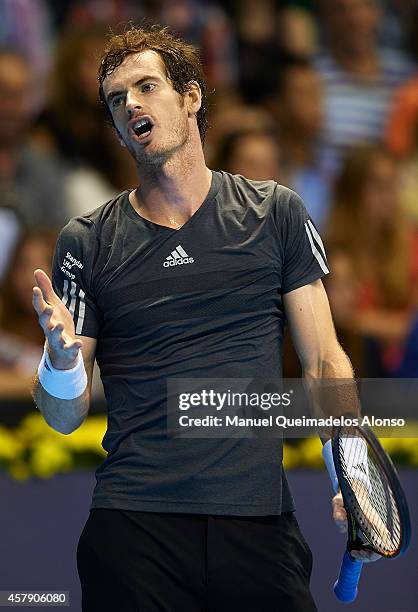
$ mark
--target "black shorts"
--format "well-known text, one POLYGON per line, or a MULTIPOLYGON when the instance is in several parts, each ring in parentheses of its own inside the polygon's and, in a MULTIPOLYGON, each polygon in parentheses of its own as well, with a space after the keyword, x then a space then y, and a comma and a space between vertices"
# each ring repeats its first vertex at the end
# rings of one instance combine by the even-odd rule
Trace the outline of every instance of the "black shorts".
POLYGON ((247 517, 129 511, 112 509, 92 509, 79 540, 77 551, 77 563, 82 591, 82 612, 309 612, 317 610, 309 589, 309 582, 312 566, 312 554, 302 535, 292 511, 275 516, 247 517))

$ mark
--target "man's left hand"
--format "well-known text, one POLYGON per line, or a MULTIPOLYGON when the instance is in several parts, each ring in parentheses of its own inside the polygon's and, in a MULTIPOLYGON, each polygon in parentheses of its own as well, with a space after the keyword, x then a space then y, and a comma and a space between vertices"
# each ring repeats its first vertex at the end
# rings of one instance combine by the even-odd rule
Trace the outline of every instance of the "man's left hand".
MULTIPOLYGON (((338 530, 341 533, 347 533, 347 515, 345 510, 341 491, 332 498, 333 518, 338 530)), ((381 558, 381 556, 373 551, 366 549, 362 549, 358 550, 352 550, 350 553, 353 558, 366 562, 373 562, 381 558)))

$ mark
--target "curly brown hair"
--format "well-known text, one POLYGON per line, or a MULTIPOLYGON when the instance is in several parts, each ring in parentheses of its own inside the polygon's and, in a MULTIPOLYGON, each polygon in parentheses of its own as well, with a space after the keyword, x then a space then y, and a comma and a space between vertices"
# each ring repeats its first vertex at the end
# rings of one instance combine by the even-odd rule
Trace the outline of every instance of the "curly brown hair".
MULTIPOLYGON (((371 232, 369 224, 365 220, 365 191, 375 160, 386 159, 396 166, 396 161, 392 154, 380 145, 365 145, 356 147, 347 152, 340 174, 336 180, 334 200, 329 215, 325 234, 329 250, 341 250, 349 256, 357 277, 361 279, 370 273, 370 261, 364 258, 370 255, 370 244, 371 232)), ((391 218, 379 228, 373 250, 374 255, 379 264, 376 271, 380 300, 383 306, 389 308, 401 308, 407 306, 411 297, 410 278, 409 223, 399 208, 391 218)))
POLYGON ((202 97, 201 106, 197 114, 197 122, 201 140, 203 144, 208 126, 207 115, 207 87, 198 49, 177 36, 167 28, 156 24, 137 27, 131 27, 122 33, 118 34, 112 34, 105 47, 99 70, 99 93, 100 99, 113 123, 110 110, 106 102, 103 90, 103 82, 124 60, 128 55, 148 50, 152 50, 159 54, 164 63, 167 77, 172 83, 174 90, 181 94, 186 92, 191 81, 197 82, 200 87, 202 97))

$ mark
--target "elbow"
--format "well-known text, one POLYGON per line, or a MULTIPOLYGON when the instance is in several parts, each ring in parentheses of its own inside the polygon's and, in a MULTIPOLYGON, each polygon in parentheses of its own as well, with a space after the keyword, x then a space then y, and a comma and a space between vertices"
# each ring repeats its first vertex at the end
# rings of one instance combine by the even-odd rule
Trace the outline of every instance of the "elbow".
POLYGON ((45 419, 48 425, 53 429, 59 433, 65 435, 69 435, 78 429, 81 425, 84 419, 75 423, 65 422, 53 422, 45 419))
POLYGON ((74 432, 77 428, 77 427, 73 428, 55 428, 56 431, 64 435, 69 435, 74 432))

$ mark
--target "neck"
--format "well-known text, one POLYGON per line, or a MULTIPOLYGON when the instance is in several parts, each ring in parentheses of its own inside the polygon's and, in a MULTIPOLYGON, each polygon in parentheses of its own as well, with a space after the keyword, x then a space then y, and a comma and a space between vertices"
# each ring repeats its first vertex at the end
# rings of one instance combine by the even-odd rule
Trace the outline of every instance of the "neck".
POLYGON ((169 225, 175 228, 181 227, 198 209, 206 197, 210 189, 212 173, 206 166, 200 139, 198 143, 188 140, 182 148, 160 166, 147 166, 143 164, 138 167, 139 187, 129 195, 131 203, 140 215, 154 222, 169 225))

